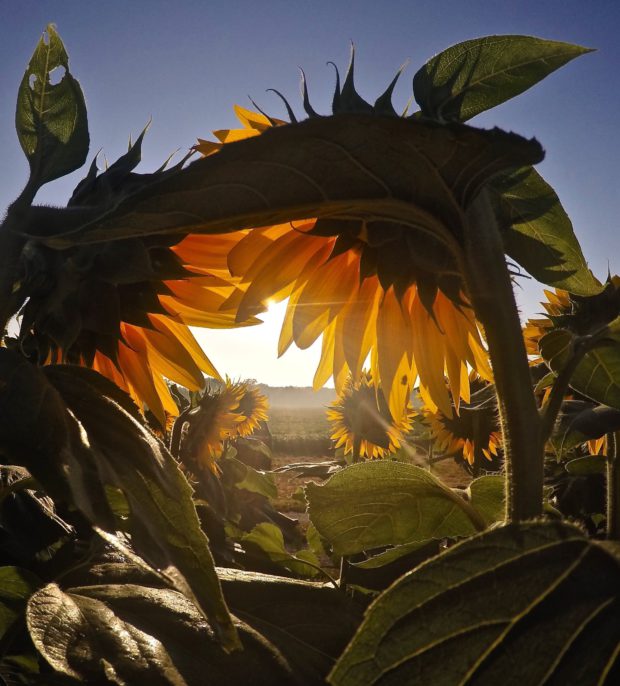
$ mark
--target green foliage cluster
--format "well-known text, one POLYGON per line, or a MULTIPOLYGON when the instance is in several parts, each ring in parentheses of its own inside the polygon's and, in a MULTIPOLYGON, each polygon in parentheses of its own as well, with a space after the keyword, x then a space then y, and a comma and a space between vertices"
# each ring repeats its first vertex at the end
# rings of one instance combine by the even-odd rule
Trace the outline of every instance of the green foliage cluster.
POLYGON ((469 118, 519 94, 588 49, 524 36, 497 36, 467 41, 434 57, 414 76, 414 94, 421 111, 408 118, 389 117, 389 90, 368 113, 348 78, 339 94, 341 114, 284 126, 165 175, 136 176, 100 201, 67 208, 44 208, 31 204, 40 185, 77 169, 86 159, 88 132, 84 100, 57 32, 48 26, 47 40, 39 43, 19 89, 16 125, 32 173, 0 229, 0 325, 4 325, 38 291, 23 294, 21 272, 29 257, 90 245, 112 250, 115 242, 162 239, 349 212, 406 223, 417 246, 420 269, 435 265, 440 275, 456 269, 487 332, 504 441, 505 470, 473 480, 466 492, 452 488, 402 457, 344 467, 332 464, 305 491, 310 523, 306 531, 273 508, 274 476, 259 464, 270 455, 264 443, 231 440, 215 471, 192 474, 181 442, 155 436, 127 394, 95 372, 76 365, 37 365, 6 335, 0 358, 0 680, 17 684, 323 684, 614 684, 620 677, 620 551, 619 314, 615 299, 591 329, 562 320, 539 343, 547 371, 535 391, 551 390, 539 414, 504 258, 505 253, 542 282, 571 291, 576 312, 599 300, 604 288, 588 270, 571 225, 555 193, 531 167, 543 157, 540 144, 500 130, 486 131, 463 125, 469 118), (583 477, 603 466, 608 489, 605 542, 566 521, 557 497, 544 520, 543 459, 566 478, 583 477), (597 461, 583 455, 583 440, 608 435, 610 449, 597 461), (569 387, 578 396, 557 423, 569 387), (52 86, 50 71, 63 67, 64 77, 52 86), (255 165, 270 165, 274 176, 257 173, 255 165))

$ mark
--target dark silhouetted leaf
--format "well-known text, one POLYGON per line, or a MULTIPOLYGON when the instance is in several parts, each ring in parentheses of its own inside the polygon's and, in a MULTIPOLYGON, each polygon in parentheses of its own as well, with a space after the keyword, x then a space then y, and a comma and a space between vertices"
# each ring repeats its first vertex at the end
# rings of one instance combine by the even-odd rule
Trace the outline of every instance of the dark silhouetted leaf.
POLYGON ((361 627, 328 679, 333 686, 428 684, 439 686, 545 684, 551 686, 580 686, 617 683, 620 636, 620 567, 617 544, 607 546, 588 540, 579 529, 560 523, 532 523, 497 528, 461 543, 425 563, 396 582, 372 604, 361 627))
POLYGON ((361 622, 364 606, 340 591, 322 584, 230 569, 218 569, 225 596, 233 613, 263 635, 281 651, 304 686, 324 684, 326 675, 361 622))
MULTIPOLYGON (((46 237, 46 242, 56 247, 157 234, 216 233, 310 217, 366 218, 400 224, 417 237, 422 249, 430 234, 443 243, 453 241, 462 224, 461 208, 468 206, 485 182, 498 173, 539 162, 544 154, 539 144, 496 129, 487 132, 460 125, 442 126, 432 123, 395 118, 348 114, 310 120, 269 130, 260 136, 232 144, 122 201, 116 209, 79 229, 46 237)), ((34 225, 24 229, 32 235, 45 235, 45 228, 34 225)))
POLYGON ((495 35, 469 40, 455 45, 441 52, 426 63, 414 76, 414 96, 425 116, 442 121, 465 121, 523 92, 569 61, 592 50, 577 45, 522 35, 495 35))
POLYGON ((589 269, 570 221, 555 192, 534 169, 530 168, 501 176, 491 182, 489 187, 495 206, 497 221, 500 226, 507 254, 540 282, 583 296, 598 294, 603 287, 589 269))
POLYGON ((228 654, 223 651, 209 626, 193 604, 183 595, 169 589, 152 588, 125 583, 120 585, 105 585, 70 588, 66 593, 54 584, 49 584, 31 597, 27 611, 27 622, 31 637, 37 649, 55 670, 87 683, 150 684, 177 686, 215 686, 224 682, 232 684, 253 683, 266 685, 295 684, 290 671, 276 649, 249 627, 237 621, 244 647, 243 657, 228 654))
POLYGON ((68 56, 61 39, 51 23, 46 29, 46 35, 40 39, 19 87, 16 115, 16 125, 19 141, 30 164, 31 182, 38 187, 52 180, 73 172, 85 162, 89 145, 89 138, 86 108, 79 82, 69 73, 68 56), (52 83, 51 77, 56 70, 63 73, 59 83, 52 83))
POLYGON ((566 464, 566 470, 569 474, 577 476, 586 476, 594 474, 603 474, 605 473, 608 462, 607 458, 603 455, 589 455, 569 460, 566 464))
POLYGON ((244 535, 241 540, 244 545, 257 548, 261 551, 273 562, 280 565, 296 574, 308 577, 318 576, 319 572, 316 568, 319 564, 319 560, 311 550, 305 550, 297 551, 294 556, 286 550, 282 532, 279 526, 266 522, 255 526, 250 533, 244 535), (310 564, 304 564, 305 558, 310 564))
POLYGON ((42 585, 36 576, 27 570, 12 566, 0 567, 0 641, 12 625, 24 612, 28 598, 42 585))
POLYGON ((362 463, 339 471, 323 485, 309 484, 306 488, 310 519, 322 537, 329 541, 336 555, 350 555, 380 547, 401 545, 436 538, 466 536, 476 532, 476 526, 472 521, 476 514, 465 500, 444 485, 427 470, 405 463, 384 460, 362 463))
POLYGON ((620 410, 604 406, 592 406, 590 402, 576 401, 567 401, 563 403, 560 419, 552 437, 552 444, 558 452, 569 450, 589 440, 599 438, 609 433, 620 430, 620 410))
MULTIPOLYGON (((578 364, 571 377, 570 386, 580 393, 595 401, 620 410, 620 333, 616 331, 617 325, 613 322, 608 329, 609 335, 598 335, 595 340, 587 343, 589 350, 578 364)), ((552 371, 559 373, 575 353, 575 345, 585 343, 577 335, 565 329, 554 329, 544 336, 538 344, 542 356, 552 371)))

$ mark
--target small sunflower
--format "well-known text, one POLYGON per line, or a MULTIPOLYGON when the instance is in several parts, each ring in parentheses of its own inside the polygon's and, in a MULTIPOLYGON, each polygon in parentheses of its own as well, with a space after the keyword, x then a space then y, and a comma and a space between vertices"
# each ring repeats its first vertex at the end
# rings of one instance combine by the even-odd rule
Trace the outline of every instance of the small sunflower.
POLYGON ((528 320, 524 329, 524 335, 528 353, 532 355, 538 355, 538 346, 540 339, 554 328, 562 328, 567 329, 579 335, 585 335, 593 333, 613 320, 620 315, 620 276, 609 276, 604 288, 599 294, 592 296, 576 296, 558 288, 554 291, 544 290, 547 300, 541 303, 547 313, 547 317, 528 320))
POLYGON ((244 393, 241 385, 227 382, 218 389, 205 391, 196 406, 186 412, 178 421, 183 421, 179 450, 180 458, 191 471, 198 472, 206 469, 218 474, 217 460, 222 454, 226 440, 236 435, 238 427, 244 418, 238 411, 244 393))
MULTIPOLYGON (((302 349, 307 348, 322 335, 321 359, 313 383, 318 389, 332 376, 339 393, 350 375, 359 380, 369 354, 373 379, 381 386, 393 416, 404 414, 416 378, 426 405, 450 415, 452 403, 443 379, 447 373, 454 404, 469 400, 468 370, 473 367, 483 379, 492 379, 487 353, 478 324, 469 305, 455 259, 436 239, 429 235, 423 256, 408 227, 376 220, 312 219, 247 231, 229 255, 230 272, 243 286, 229 298, 222 311, 234 311, 240 321, 265 310, 267 301, 289 300, 278 348, 280 356, 293 342, 302 349)), ((215 154, 226 144, 261 134, 272 126, 283 126, 286 122, 236 106, 235 110, 243 128, 213 132, 219 142, 200 139, 195 149, 205 155, 215 154)), ((373 107, 362 100, 353 87, 353 58, 341 89, 339 76, 333 103, 333 112, 365 112, 397 117, 390 100, 397 76, 373 107)), ((310 105, 305 80, 303 84, 304 107, 310 118, 318 116, 310 105)), ((291 122, 296 122, 290 106, 286 103, 291 122)))
POLYGON ((412 410, 410 406, 398 419, 394 419, 382 393, 373 383, 371 372, 363 371, 359 380, 355 381, 350 377, 346 382, 344 388, 335 402, 327 410, 327 417, 332 425, 333 431, 331 437, 336 443, 336 448, 344 446, 345 454, 353 454, 355 460, 361 457, 381 458, 399 449, 404 436, 410 431, 412 424, 412 410))
POLYGON ((268 401, 265 395, 261 393, 256 387, 252 387, 247 383, 238 382, 233 384, 227 379, 227 385, 230 384, 236 389, 240 389, 241 393, 238 407, 236 411, 241 418, 235 427, 236 436, 245 437, 250 435, 261 425, 259 424, 268 420, 268 401))
POLYGON ((476 456, 481 455, 491 464, 499 455, 502 443, 501 433, 497 424, 497 414, 493 396, 486 391, 488 387, 476 378, 471 382, 474 399, 471 404, 461 404, 458 412, 448 416, 439 411, 423 410, 423 415, 431 429, 435 450, 439 453, 463 458, 469 466, 484 466, 476 456))
MULTIPOLYGON (((67 362, 92 367, 129 393, 141 408, 145 404, 163 427, 168 415, 176 416, 178 411, 166 385, 165 378, 196 391, 204 385, 204 374, 219 378, 217 370, 195 340, 188 326, 224 328, 240 325, 233 314, 220 311, 221 306, 238 288, 227 269, 227 255, 240 237, 237 233, 219 236, 181 236, 174 239, 156 237, 116 241, 99 245, 54 250, 35 242, 28 243, 21 257, 20 276, 14 288, 26 302, 21 311, 20 348, 39 363, 67 362)), ((136 174, 132 171, 139 161, 143 133, 127 153, 99 175, 94 161, 86 178, 77 186, 69 203, 70 207, 113 205, 124 196, 175 171, 175 167, 149 175, 136 174)))

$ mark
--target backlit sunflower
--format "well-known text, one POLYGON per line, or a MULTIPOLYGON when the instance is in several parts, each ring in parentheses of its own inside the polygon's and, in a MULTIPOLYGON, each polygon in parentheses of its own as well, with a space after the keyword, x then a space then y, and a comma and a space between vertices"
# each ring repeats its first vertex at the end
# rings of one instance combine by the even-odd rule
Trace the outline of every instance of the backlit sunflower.
MULTIPOLYGON (((21 274, 15 288, 26 302, 21 311, 22 323, 19 343, 23 351, 41 363, 63 361, 92 367, 128 392, 141 407, 145 404, 163 427, 167 417, 179 414, 165 381, 170 380, 195 391, 204 385, 204 374, 219 378, 218 372, 195 340, 188 326, 219 328, 238 326, 239 322, 233 314, 220 311, 221 306, 238 289, 227 268, 227 255, 241 236, 233 235, 132 239, 55 251, 37 242, 28 243, 21 257, 21 274)), ((69 203, 70 207, 107 205, 145 185, 162 178, 174 169, 141 176, 132 172, 140 158, 142 135, 127 153, 100 175, 94 162, 88 175, 77 187, 69 203)))
MULTIPOLYGON (((429 236, 423 257, 407 226, 377 220, 311 219, 248 231, 230 253, 228 263, 232 275, 243 285, 225 303, 223 311, 235 313, 239 321, 265 310, 267 301, 289 300, 278 348, 280 356, 293 343, 306 349, 322 335, 322 356, 313 382, 316 389, 333 377, 337 391, 342 392, 348 376, 358 379, 369 355, 372 377, 379 384, 394 417, 403 414, 416 378, 426 405, 450 415, 453 407, 443 379, 447 374, 454 404, 469 400, 469 368, 490 381, 492 375, 481 333, 468 303, 455 260, 429 236), (429 262, 430 253, 437 257, 429 262)), ((206 155, 216 154, 226 143, 259 135, 272 126, 283 126, 284 122, 238 107, 234 108, 244 128, 214 132, 219 142, 199 141, 196 149, 206 155)), ((353 88, 353 61, 341 90, 338 81, 334 103, 334 113, 367 111, 396 116, 389 100, 396 78, 373 106, 363 101, 353 88)), ((304 106, 310 117, 317 116, 309 103, 304 82, 304 106)))
POLYGON ((422 413, 431 430, 435 452, 463 458, 470 467, 499 468, 498 457, 502 442, 501 434, 499 430, 496 405, 492 389, 478 379, 472 379, 472 403, 461 403, 458 413, 448 416, 439 411, 424 409, 422 413), (481 458, 486 458, 487 465, 481 458))
POLYGON ((353 454, 354 461, 363 457, 380 458, 398 450, 405 435, 410 431, 412 424, 412 410, 409 405, 405 412, 395 419, 391 413, 383 394, 373 384, 371 372, 362 371, 359 381, 355 381, 350 377, 346 380, 344 387, 336 401, 330 405, 326 413, 333 430, 331 437, 336 443, 336 448, 343 447, 345 454, 353 454))
POLYGON ((620 315, 620 276, 616 275, 608 278, 604 288, 599 294, 592 296, 577 296, 560 289, 554 291, 544 290, 547 300, 541 303, 547 313, 547 317, 528 320, 524 329, 524 336, 528 353, 532 355, 539 355, 538 345, 541 338, 555 327, 567 329, 578 335, 585 335, 593 333, 613 320, 620 315))
MULTIPOLYGON (((250 386, 248 383, 238 382, 230 385, 235 389, 239 389, 241 393, 238 407, 236 412, 242 419, 236 424, 235 429, 236 435, 242 437, 249 436, 259 427, 261 422, 267 421, 268 417, 268 401, 265 395, 259 392, 258 388, 250 386)), ((227 385, 231 383, 227 379, 227 385)))
POLYGON ((178 421, 183 421, 179 446, 179 457, 194 474, 206 469, 218 474, 217 460, 222 454, 225 440, 237 435, 238 426, 243 422, 244 418, 239 412, 240 403, 243 396, 243 389, 240 384, 233 384, 228 381, 218 389, 209 389, 204 392, 196 407, 184 412, 178 421))

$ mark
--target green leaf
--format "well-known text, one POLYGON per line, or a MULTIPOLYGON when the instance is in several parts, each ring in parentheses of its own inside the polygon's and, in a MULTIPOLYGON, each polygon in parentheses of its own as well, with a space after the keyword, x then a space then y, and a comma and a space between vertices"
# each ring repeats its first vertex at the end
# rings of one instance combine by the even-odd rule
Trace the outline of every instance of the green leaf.
POLYGON ((364 605, 353 599, 348 595, 323 584, 231 569, 218 569, 226 598, 234 614, 252 627, 278 648, 291 666, 301 685, 324 685, 326 676, 361 622, 364 605))
POLYGON ((617 682, 620 636, 620 565, 617 551, 587 539, 579 529, 560 523, 534 523, 497 528, 463 542, 402 577, 373 603, 366 614, 365 620, 328 679, 333 686, 428 684, 439 686, 514 684, 550 684, 580 686, 617 682))
POLYGON ((413 552, 420 550, 430 543, 426 540, 422 540, 407 544, 399 545, 388 549, 383 552, 379 553, 359 562, 351 562, 353 566, 360 569, 376 569, 388 565, 397 560, 413 552))
POLYGON ((577 366, 571 377, 570 386, 578 392, 595 401, 620 410, 620 337, 616 331, 608 335, 596 335, 595 339, 584 340, 567 329, 554 329, 540 339, 539 346, 541 355, 552 371, 559 373, 573 356, 577 345, 587 345, 589 349, 577 366))
POLYGON ((589 269, 570 221, 555 192, 533 168, 525 168, 509 174, 500 175, 489 184, 490 195, 493 201, 507 254, 539 281, 547 285, 567 290, 572 293, 584 296, 599 294, 603 287, 589 269))
POLYGON ((241 540, 244 545, 258 548, 272 561, 299 575, 313 577, 320 573, 316 568, 319 564, 319 560, 311 550, 302 550, 294 555, 288 552, 285 547, 282 531, 276 525, 266 522, 257 525, 248 533, 243 536, 241 540), (304 558, 310 563, 305 565, 304 558))
POLYGON ((278 492, 272 475, 261 472, 245 464, 234 457, 226 456, 227 468, 230 472, 233 481, 236 488, 259 494, 269 498, 273 498, 277 497, 278 492))
POLYGON ((415 74, 413 82, 414 94, 424 116, 443 121, 465 121, 484 111, 508 100, 523 92, 569 61, 593 50, 572 44, 520 35, 496 35, 469 40, 455 45, 443 51, 431 59, 415 74))
POLYGON ((45 226, 30 225, 24 229, 29 235, 39 236, 55 247, 157 234, 217 233, 310 217, 357 218, 402 225, 415 239, 420 258, 435 270, 454 259, 446 248, 463 223, 462 212, 490 178, 501 172, 540 162, 544 154, 538 142, 498 130, 486 131, 459 125, 442 126, 429 122, 349 114, 315 119, 271 129, 259 136, 224 147, 220 152, 200 160, 121 201, 115 209, 76 230, 47 236, 45 226))
POLYGON ((571 460, 566 463, 566 470, 569 474, 577 476, 585 476, 595 474, 603 474, 605 473, 608 462, 607 458, 602 455, 587 455, 571 460))
POLYGON ((243 660, 236 654, 228 654, 222 650, 211 629, 195 606, 183 595, 172 590, 146 587, 125 583, 118 585, 104 585, 76 587, 63 591, 55 584, 49 584, 34 595, 28 603, 27 625, 35 647, 56 671, 85 683, 150 684, 165 686, 204 686, 226 683, 294 684, 289 669, 275 648, 249 627, 240 622, 236 622, 243 639, 243 660))
MULTIPOLYGON (((123 492, 131 510, 132 541, 138 552, 156 567, 174 566, 182 575, 175 585, 189 595, 203 611, 228 649, 237 646, 236 637, 220 588, 207 538, 201 527, 192 497, 193 491, 171 454, 140 424, 111 399, 101 394, 100 389, 90 385, 81 375, 73 375, 71 367, 50 366, 45 371, 48 378, 61 395, 68 408, 80 422, 88 438, 90 454, 102 483, 118 487, 123 492)), ((108 521, 98 522, 97 513, 88 510, 88 494, 82 492, 83 483, 74 478, 71 484, 75 499, 92 522, 111 532, 115 530, 108 521)), ((77 466, 69 473, 78 472, 77 466)))
POLYGON ((310 518, 320 535, 329 541, 337 555, 345 556, 385 546, 396 546, 434 538, 469 536, 477 530, 472 518, 479 517, 465 501, 425 469, 405 463, 384 460, 358 464, 339 471, 323 485, 309 484, 306 488, 310 518))
POLYGON ((83 94, 79 84, 69 71, 68 55, 54 25, 50 24, 34 51, 19 88, 16 113, 16 125, 18 138, 30 165, 30 183, 37 188, 50 181, 70 173, 82 166, 88 153, 89 139, 86 108, 83 94), (55 70, 63 72, 61 80, 54 84, 50 78, 55 70))
POLYGON ((493 474, 480 477, 471 482, 467 490, 471 504, 482 517, 486 525, 489 526, 497 522, 505 520, 505 494, 506 480, 503 475, 495 475, 493 474))
POLYGON ((41 584, 35 575, 28 571, 14 566, 0 567, 0 641, 17 619, 22 616, 28 599, 41 584))
POLYGON ((165 569, 174 585, 196 601, 227 648, 237 647, 236 635, 221 592, 207 538, 201 527, 192 498, 193 491, 174 459, 161 443, 113 399, 102 394, 103 385, 92 386, 84 375, 70 366, 51 365, 43 369, 37 368, 13 351, 0 348, 0 444, 14 462, 27 468, 42 486, 61 501, 77 506, 91 523, 108 532, 115 533, 119 523, 112 512, 104 487, 112 486, 122 490, 132 512, 129 522, 133 544, 140 555, 156 568, 165 569))
POLYGON ((552 443, 555 449, 559 452, 567 451, 592 439, 596 439, 613 432, 620 430, 620 410, 604 406, 593 406, 589 403, 578 401, 565 401, 563 405, 559 423, 555 429, 552 438, 552 443))

